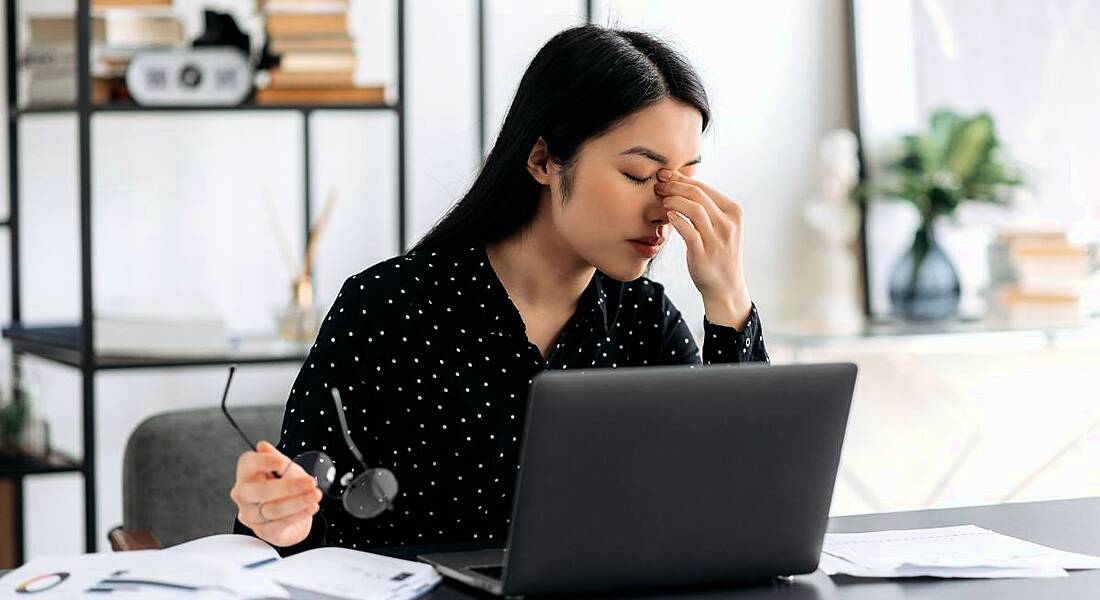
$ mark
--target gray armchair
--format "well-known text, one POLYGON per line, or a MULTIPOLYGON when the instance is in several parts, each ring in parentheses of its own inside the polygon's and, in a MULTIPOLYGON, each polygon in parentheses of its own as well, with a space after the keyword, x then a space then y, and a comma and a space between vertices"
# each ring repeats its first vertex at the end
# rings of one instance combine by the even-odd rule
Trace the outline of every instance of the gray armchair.
MULTIPOLYGON (((247 447, 228 423, 218 407, 168 412, 148 418, 135 429, 128 440, 123 459, 123 524, 107 535, 114 550, 148 549, 169 546, 200 537, 231 532, 237 508, 228 495, 235 480, 236 458, 247 447)), ((284 408, 281 404, 231 408, 232 416, 254 441, 265 439, 273 443, 278 440, 284 408)))

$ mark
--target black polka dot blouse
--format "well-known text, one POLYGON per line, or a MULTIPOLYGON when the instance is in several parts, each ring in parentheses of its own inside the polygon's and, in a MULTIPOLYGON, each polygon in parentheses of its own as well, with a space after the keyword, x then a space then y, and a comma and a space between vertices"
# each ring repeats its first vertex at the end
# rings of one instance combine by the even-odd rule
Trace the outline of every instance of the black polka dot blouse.
MULTIPOLYGON (((291 458, 307 450, 322 450, 334 459, 339 476, 360 469, 340 433, 330 388, 339 388, 351 435, 370 466, 385 466, 395 474, 400 487, 392 509, 365 521, 345 513, 338 499, 323 499, 308 539, 279 552, 286 555, 324 544, 356 548, 471 541, 506 542, 528 388, 535 374, 545 369, 598 368, 669 364, 769 362, 755 305, 743 330, 713 324, 704 317, 703 359, 687 324, 659 284, 645 277, 622 283, 597 271, 545 360, 537 346, 528 340, 523 320, 480 245, 451 251, 413 252, 383 261, 347 279, 322 323, 319 334, 293 384, 285 410, 279 450, 291 458)), ((236 533, 253 533, 237 521, 236 533)))

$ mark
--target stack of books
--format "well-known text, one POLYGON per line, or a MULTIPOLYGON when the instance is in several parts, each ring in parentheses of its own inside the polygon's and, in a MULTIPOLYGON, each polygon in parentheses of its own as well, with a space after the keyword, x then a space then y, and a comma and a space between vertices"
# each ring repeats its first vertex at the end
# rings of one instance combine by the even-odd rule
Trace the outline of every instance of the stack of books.
MULTIPOLYGON (((26 34, 26 46, 24 47, 20 75, 18 104, 22 107, 63 106, 74 104, 77 96, 76 73, 75 19, 68 16, 28 16, 26 34)), ((102 38, 103 34, 101 21, 93 21, 92 38, 102 38)))
POLYGON ((179 18, 172 8, 172 0, 92 0, 91 5, 93 21, 102 21, 103 36, 93 41, 93 57, 92 64, 93 88, 97 85, 106 90, 110 101, 126 101, 130 99, 125 87, 125 72, 135 53, 183 47, 185 42, 182 25, 179 18))
POLYGON ((996 305, 1001 316, 1012 322, 1033 325, 1055 325, 1079 323, 1094 312, 1096 298, 1096 247, 1072 242, 1064 229, 1001 232, 990 250, 991 275, 996 296, 996 305))
POLYGON ((354 82, 357 62, 354 40, 348 32, 348 0, 259 0, 264 15, 270 52, 278 58, 278 66, 260 74, 257 79, 256 104, 384 104, 384 86, 359 86, 354 82))
MULTIPOLYGON (((170 0, 93 0, 89 34, 91 49, 92 103, 99 104, 129 99, 124 86, 125 71, 135 52, 182 45, 183 39, 182 26, 172 10, 170 0)), ((65 106, 75 104, 77 97, 77 22, 73 15, 34 14, 27 16, 26 41, 23 51, 19 104, 24 107, 65 106)))

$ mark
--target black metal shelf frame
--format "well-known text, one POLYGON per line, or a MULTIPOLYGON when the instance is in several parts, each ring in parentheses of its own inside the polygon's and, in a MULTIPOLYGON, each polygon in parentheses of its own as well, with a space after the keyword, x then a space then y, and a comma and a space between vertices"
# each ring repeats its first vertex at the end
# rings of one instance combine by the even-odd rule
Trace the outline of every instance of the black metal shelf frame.
MULTIPOLYGON (((203 112, 256 111, 260 112, 285 111, 309 112, 326 110, 335 111, 396 111, 400 110, 397 104, 362 104, 259 104, 245 103, 236 106, 170 105, 145 106, 134 104, 91 105, 90 112, 95 113, 203 112)), ((9 113, 9 118, 18 118, 23 116, 39 114, 60 114, 75 113, 80 109, 76 106, 64 105, 43 105, 19 108, 9 113)))
POLYGON ((0 225, 8 227, 11 265, 11 322, 3 334, 12 344, 12 381, 18 380, 23 356, 35 356, 79 369, 82 377, 81 412, 83 457, 79 460, 54 454, 47 458, 0 461, 0 478, 16 480, 16 564, 23 561, 22 500, 21 486, 23 476, 48 473, 80 472, 84 482, 85 548, 89 553, 97 550, 95 375, 99 370, 213 366, 229 364, 301 363, 306 353, 303 349, 286 349, 257 353, 231 353, 223 355, 196 357, 133 358, 97 356, 94 350, 93 315, 92 214, 91 121, 95 114, 168 113, 197 113, 235 111, 289 111, 301 113, 302 131, 303 214, 306 239, 312 219, 311 206, 312 181, 310 116, 321 111, 391 111, 397 120, 397 222, 399 250, 406 251, 406 107, 405 1, 396 0, 396 102, 384 104, 262 105, 247 103, 236 107, 186 106, 95 105, 91 103, 90 52, 90 0, 77 0, 77 103, 70 106, 42 106, 25 108, 18 106, 18 59, 19 49, 17 0, 4 0, 6 11, 5 28, 7 80, 6 84, 9 215, 0 225), (76 325, 24 327, 22 321, 20 254, 20 186, 19 125, 23 118, 53 114, 75 114, 77 122, 80 221, 81 321, 76 325))
MULTIPOLYGON (((233 364, 256 364, 301 363, 308 353, 308 344, 282 343, 273 342, 268 344, 241 344, 242 340, 232 340, 226 353, 159 356, 120 356, 95 354, 95 370, 213 366, 233 364), (236 345, 244 345, 249 347, 237 349, 236 345)), ((78 325, 31 326, 13 326, 3 329, 3 336, 11 341, 14 353, 34 356, 67 366, 80 367, 82 363, 80 329, 78 325)))

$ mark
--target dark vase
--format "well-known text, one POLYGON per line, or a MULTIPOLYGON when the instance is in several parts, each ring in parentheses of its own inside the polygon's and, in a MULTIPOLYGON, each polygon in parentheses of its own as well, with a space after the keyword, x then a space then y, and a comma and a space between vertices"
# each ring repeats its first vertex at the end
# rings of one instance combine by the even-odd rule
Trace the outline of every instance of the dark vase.
POLYGON ((937 242, 930 225, 918 228, 911 248, 894 266, 890 279, 889 292, 894 315, 898 318, 909 321, 934 321, 954 317, 957 313, 960 297, 960 282, 956 271, 949 259, 937 242))

